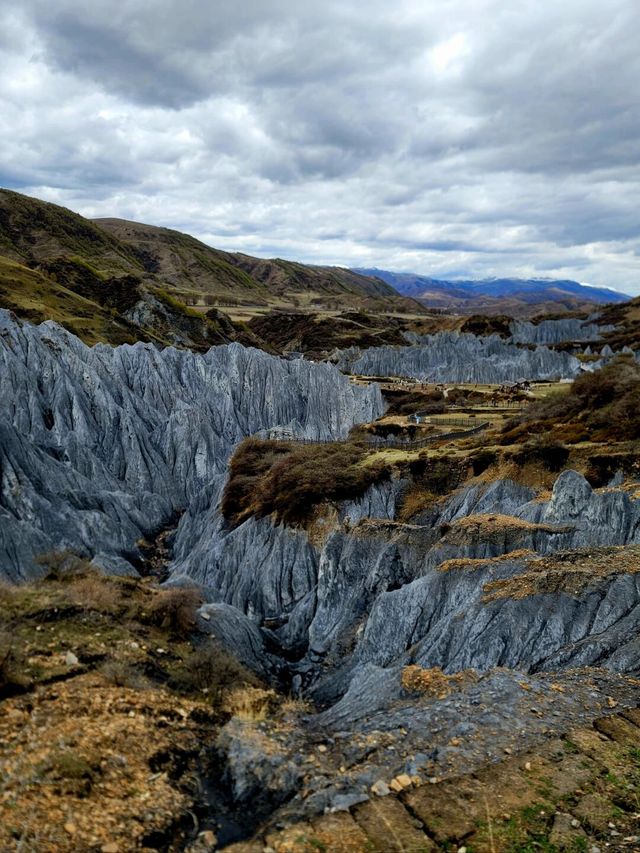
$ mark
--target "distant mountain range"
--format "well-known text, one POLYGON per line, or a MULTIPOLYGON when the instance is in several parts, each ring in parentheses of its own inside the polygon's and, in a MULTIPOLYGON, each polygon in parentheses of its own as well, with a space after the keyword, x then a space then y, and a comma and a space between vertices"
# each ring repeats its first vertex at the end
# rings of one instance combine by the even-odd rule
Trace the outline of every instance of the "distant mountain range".
POLYGON ((427 307, 465 314, 503 314, 519 317, 547 313, 590 310, 595 305, 627 302, 631 297, 611 289, 587 286, 571 280, 496 278, 480 280, 441 280, 412 273, 399 273, 373 268, 357 268, 356 272, 381 279, 395 288, 399 293, 415 299, 427 307))

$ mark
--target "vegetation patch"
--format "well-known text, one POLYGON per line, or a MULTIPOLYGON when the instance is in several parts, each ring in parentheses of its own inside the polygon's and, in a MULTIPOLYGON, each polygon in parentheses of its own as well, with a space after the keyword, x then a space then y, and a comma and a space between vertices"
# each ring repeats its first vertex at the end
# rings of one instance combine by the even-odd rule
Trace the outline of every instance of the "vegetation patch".
POLYGON ((367 454, 367 446, 354 442, 337 442, 307 445, 250 438, 240 444, 229 464, 229 478, 222 498, 221 509, 224 517, 235 527, 251 516, 259 518, 273 516, 276 522, 299 526, 310 521, 314 509, 322 503, 360 498, 370 486, 388 476, 391 470, 383 464, 364 466, 360 464, 367 454))
POLYGON ((446 698, 450 693, 466 684, 472 683, 478 680, 478 674, 472 670, 465 670, 449 675, 445 674, 440 667, 424 668, 418 665, 413 664, 403 667, 401 675, 401 682, 403 689, 410 693, 416 693, 442 699, 446 698))
POLYGON ((586 589, 611 576, 633 574, 640 572, 640 546, 616 546, 561 552, 542 558, 528 560, 525 571, 515 576, 490 582, 484 585, 484 602, 507 598, 519 600, 538 594, 554 594, 562 592, 571 595, 578 595, 586 589))
POLYGON ((517 418, 506 424, 502 434, 501 444, 510 444, 532 434, 548 434, 567 443, 584 441, 603 442, 620 441, 637 439, 640 434, 640 367, 631 356, 620 356, 601 370, 591 373, 583 373, 576 378, 567 393, 553 394, 532 404, 517 418))

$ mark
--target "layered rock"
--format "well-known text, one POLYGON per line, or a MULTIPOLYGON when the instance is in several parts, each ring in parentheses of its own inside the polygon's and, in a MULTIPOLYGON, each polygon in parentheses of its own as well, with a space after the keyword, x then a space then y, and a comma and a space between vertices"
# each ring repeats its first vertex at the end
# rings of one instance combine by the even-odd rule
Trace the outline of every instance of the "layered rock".
POLYGON ((0 572, 16 580, 35 571, 34 555, 60 547, 75 549, 113 570, 130 571, 139 557, 136 541, 168 521, 172 514, 214 496, 232 449, 242 438, 271 427, 281 427, 299 437, 327 439, 345 437, 353 424, 374 419, 384 411, 379 389, 353 386, 334 367, 299 361, 287 362, 237 344, 215 347, 202 355, 169 347, 162 351, 149 344, 88 347, 53 322, 35 326, 19 323, 6 311, 0 312, 0 394, 4 402, 0 417, 0 572))
POLYGON ((259 624, 267 624, 280 645, 298 660, 292 667, 296 684, 329 703, 346 691, 355 673, 369 663, 388 668, 414 662, 452 672, 469 667, 484 671, 498 665, 533 671, 561 665, 597 662, 632 671, 640 667, 640 647, 634 637, 640 625, 640 580, 626 564, 616 571, 616 552, 602 556, 609 569, 576 591, 562 580, 572 572, 556 570, 549 590, 542 586, 520 597, 518 580, 536 569, 531 559, 569 550, 640 544, 640 502, 618 487, 595 492, 579 473, 568 471, 559 476, 549 501, 539 501, 532 490, 507 480, 463 488, 439 506, 403 524, 395 520, 396 506, 406 484, 398 479, 379 484, 357 504, 342 505, 321 542, 301 531, 251 519, 230 531, 215 510, 208 509, 205 521, 185 517, 177 532, 175 576, 196 578, 216 600, 228 601, 259 624), (514 578, 511 593, 487 597, 486 585, 514 578))
POLYGON ((600 325, 596 322, 597 314, 585 321, 574 318, 567 318, 551 320, 543 320, 537 323, 519 320, 514 320, 510 322, 511 343, 545 345, 569 342, 597 342, 608 332, 614 331, 616 327, 609 325, 600 325))
POLYGON ((529 349, 506 342, 498 335, 483 337, 452 332, 442 332, 434 335, 412 336, 413 344, 403 347, 385 346, 359 350, 355 348, 343 351, 337 355, 337 364, 343 371, 372 376, 405 376, 423 381, 436 382, 493 383, 514 382, 524 379, 541 380, 574 377, 580 370, 580 361, 565 352, 557 352, 541 346, 529 349))

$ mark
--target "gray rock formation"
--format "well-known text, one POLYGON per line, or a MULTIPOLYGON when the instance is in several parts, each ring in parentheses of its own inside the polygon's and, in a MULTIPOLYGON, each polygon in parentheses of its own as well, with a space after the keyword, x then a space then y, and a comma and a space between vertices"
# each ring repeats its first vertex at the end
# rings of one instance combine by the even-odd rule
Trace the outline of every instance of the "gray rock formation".
POLYGON ((415 344, 403 347, 391 346, 376 347, 362 350, 354 348, 340 352, 337 357, 337 365, 345 372, 376 376, 404 376, 424 381, 442 382, 497 383, 518 381, 524 378, 534 380, 573 377, 580 371, 580 361, 565 352, 557 352, 541 346, 529 349, 506 342, 497 335, 482 337, 452 332, 443 332, 434 335, 414 336, 415 344))
POLYGON ((101 345, 90 348, 51 321, 36 327, 18 323, 8 311, 0 311, 0 394, 4 402, 0 415, 0 575, 16 580, 37 571, 33 556, 53 549, 72 548, 111 570, 131 572, 140 555, 135 542, 167 522, 175 512, 214 499, 232 449, 242 438, 269 427, 280 426, 303 438, 341 438, 356 422, 369 421, 383 412, 379 389, 354 386, 333 367, 299 360, 288 362, 236 344, 211 348, 205 355, 168 348, 162 350, 143 344, 113 348, 101 345))
POLYGON ((469 667, 483 671, 499 665, 533 671, 560 666, 597 663, 634 671, 640 668, 640 576, 610 571, 575 593, 558 582, 554 588, 522 597, 509 595, 486 600, 484 588, 489 582, 526 576, 531 558, 520 554, 549 555, 561 551, 640 543, 640 502, 618 487, 595 493, 581 475, 569 470, 558 477, 550 500, 538 501, 532 490, 506 480, 461 489, 443 504, 403 525, 394 520, 395 508, 405 484, 397 479, 378 485, 357 504, 339 506, 335 524, 323 543, 311 542, 304 532, 273 525, 268 519, 250 520, 230 531, 210 505, 202 522, 185 516, 177 532, 175 575, 193 577, 218 599, 233 605, 259 624, 268 624, 279 643, 299 660, 292 668, 301 684, 319 701, 333 702, 348 689, 354 675, 369 663, 386 668, 414 662, 424 666, 439 666, 450 672, 469 667), (443 571, 439 568, 447 560, 464 560, 468 565, 443 571))
POLYGON ((616 327, 611 325, 598 325, 595 321, 598 315, 585 321, 573 318, 550 320, 544 320, 536 324, 528 321, 514 320, 510 323, 511 343, 545 345, 569 342, 592 342, 599 341, 606 332, 614 331, 616 327))

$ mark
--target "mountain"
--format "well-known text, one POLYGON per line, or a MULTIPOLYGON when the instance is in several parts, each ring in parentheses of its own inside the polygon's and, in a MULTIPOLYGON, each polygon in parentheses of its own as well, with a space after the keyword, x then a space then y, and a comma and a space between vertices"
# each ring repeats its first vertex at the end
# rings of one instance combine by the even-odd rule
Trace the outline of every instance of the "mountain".
POLYGON ((416 302, 400 295, 388 283, 338 267, 316 267, 277 259, 268 260, 220 251, 178 231, 116 219, 89 220, 65 208, 8 190, 0 190, 0 306, 31 322, 54 319, 87 342, 130 343, 140 340, 203 349, 233 340, 261 346, 262 342, 243 323, 264 309, 322 311, 356 310, 421 313, 424 309, 416 302), (217 305, 235 311, 234 321, 217 310, 217 305))
POLYGON ((397 273, 384 270, 359 268, 356 272, 377 277, 391 285, 399 292, 417 300, 427 307, 447 310, 465 314, 506 314, 518 317, 530 317, 538 314, 592 310, 594 305, 626 302, 630 297, 610 289, 587 286, 571 280, 501 278, 478 280, 440 280, 412 273, 397 273))

